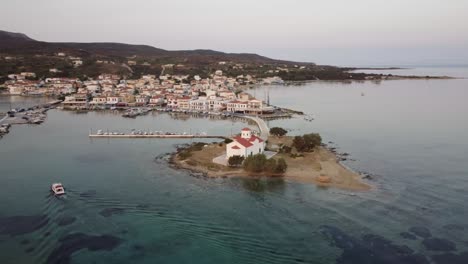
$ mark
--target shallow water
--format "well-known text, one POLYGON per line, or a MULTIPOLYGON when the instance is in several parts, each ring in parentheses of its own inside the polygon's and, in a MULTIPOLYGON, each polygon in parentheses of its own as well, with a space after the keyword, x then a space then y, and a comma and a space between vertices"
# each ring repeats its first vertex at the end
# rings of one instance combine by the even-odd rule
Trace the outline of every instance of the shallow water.
MULTIPOLYGON (((273 104, 297 109, 313 115, 315 121, 307 122, 301 117, 269 122, 270 126, 284 126, 293 134, 320 132, 325 141, 333 141, 340 151, 352 154, 346 165, 356 170, 372 173, 372 192, 356 193, 279 180, 209 179, 191 176, 189 172, 174 170, 167 165, 164 154, 175 150, 175 145, 190 142, 186 140, 134 139, 88 139, 89 129, 145 129, 171 131, 205 131, 209 134, 228 134, 243 127, 245 123, 205 118, 172 118, 167 114, 156 114, 130 119, 107 113, 76 114, 58 110, 49 111, 47 121, 39 126, 14 126, 9 134, 0 140, 0 185, 5 187, 0 194, 0 258, 2 263, 46 263, 50 254, 61 247, 76 249, 71 254, 71 263, 422 263, 431 259, 438 263, 456 263, 467 259, 460 253, 468 250, 468 212, 465 203, 468 199, 467 131, 468 97, 468 80, 431 80, 348 83, 314 82, 298 86, 270 86, 270 97, 273 104), (57 180, 63 182, 68 192, 66 197, 58 199, 49 195, 49 185, 57 180), (423 237, 422 227, 426 227, 431 237, 423 237), (11 221, 11 217, 30 216, 19 221, 11 221), (87 234, 67 237, 71 233, 87 234)), ((254 93, 263 94, 263 89, 257 89, 254 93)))

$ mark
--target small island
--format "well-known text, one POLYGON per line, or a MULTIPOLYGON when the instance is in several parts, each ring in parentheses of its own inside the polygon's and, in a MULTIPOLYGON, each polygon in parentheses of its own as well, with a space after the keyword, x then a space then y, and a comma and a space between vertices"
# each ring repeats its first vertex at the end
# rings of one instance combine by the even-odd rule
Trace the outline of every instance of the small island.
POLYGON ((203 174, 208 177, 282 177, 287 180, 305 183, 311 183, 325 187, 333 187, 346 190, 359 191, 369 190, 371 186, 362 181, 362 176, 339 163, 339 158, 323 144, 319 134, 308 134, 301 136, 286 136, 287 131, 281 128, 270 128, 270 132, 265 141, 248 128, 244 128, 239 135, 232 138, 226 138, 224 142, 212 143, 197 142, 185 147, 181 147, 171 157, 171 162, 176 168, 180 168, 203 174))

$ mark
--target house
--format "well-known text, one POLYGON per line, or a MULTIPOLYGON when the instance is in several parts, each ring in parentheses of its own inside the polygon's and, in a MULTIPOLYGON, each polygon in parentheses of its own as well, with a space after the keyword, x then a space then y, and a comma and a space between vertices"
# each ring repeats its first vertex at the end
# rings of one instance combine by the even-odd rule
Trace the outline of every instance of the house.
POLYGON ((227 111, 230 112, 245 112, 248 106, 248 104, 249 103, 237 100, 236 100, 227 103, 227 111))
POLYGON ((182 110, 186 110, 190 109, 190 105, 191 97, 185 96, 183 97, 181 97, 177 98, 177 108, 182 110))
POLYGON ((259 154, 264 152, 265 146, 265 141, 260 138, 256 136, 252 133, 251 129, 247 128, 242 128, 240 136, 233 137, 233 142, 226 145, 226 160, 233 156, 241 156, 246 157, 250 155, 254 155, 259 154))
POLYGON ((102 105, 106 104, 107 100, 107 97, 103 96, 95 96, 97 97, 93 97, 93 99, 91 103, 92 104, 98 105, 102 105))
POLYGON ((164 103, 164 99, 162 95, 161 97, 160 95, 158 96, 152 96, 149 101, 150 105, 162 105, 164 103))
POLYGON ((138 105, 146 105, 149 101, 149 97, 145 95, 139 95, 135 97, 136 103, 138 105))
POLYGON ((72 63, 74 67, 78 67, 83 65, 83 61, 81 60, 73 60, 72 63))
POLYGON ((118 96, 108 96, 107 99, 107 104, 112 105, 114 105, 122 101, 120 97, 118 96))

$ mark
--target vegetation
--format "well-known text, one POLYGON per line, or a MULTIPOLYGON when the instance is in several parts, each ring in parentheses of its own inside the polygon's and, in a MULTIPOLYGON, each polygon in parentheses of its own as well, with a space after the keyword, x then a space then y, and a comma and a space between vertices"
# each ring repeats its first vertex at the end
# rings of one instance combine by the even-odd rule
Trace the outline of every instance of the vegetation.
POLYGON ((270 129, 270 134, 272 134, 272 135, 281 137, 287 134, 287 130, 284 129, 280 127, 274 127, 270 129))
POLYGON ((272 173, 281 174, 285 172, 287 168, 287 165, 284 159, 280 158, 277 162, 275 159, 267 159, 264 154, 257 154, 255 155, 249 156, 244 160, 243 167, 245 171, 252 173, 263 173, 261 172, 272 173))
POLYGON ((233 140, 229 138, 225 138, 224 142, 225 144, 229 144, 229 143, 233 142, 233 140))
POLYGON ((288 167, 286 162, 283 158, 279 158, 276 165, 275 170, 274 172, 277 173, 285 173, 287 169, 287 167, 288 167))
POLYGON ((322 143, 322 139, 320 135, 316 133, 312 133, 310 134, 306 134, 302 136, 298 136, 294 137, 293 142, 293 147, 295 147, 297 151, 302 152, 309 152, 313 151, 314 148, 318 146, 322 143))
MULTIPOLYGON (((378 77, 379 76, 360 73, 350 73, 348 68, 342 68, 330 66, 322 66, 311 63, 304 63, 276 60, 254 54, 243 53, 239 54, 230 54, 209 50, 175 51, 164 50, 144 45, 131 45, 116 43, 51 43, 33 40, 23 35, 0 31, 0 54, 15 57, 10 60, 1 60, 0 65, 0 76, 25 71, 35 72, 39 78, 52 77, 77 77, 85 75, 94 78, 102 73, 116 74, 130 78, 137 78, 145 74, 161 75, 162 65, 173 64, 173 67, 166 67, 164 73, 174 75, 198 75, 204 79, 217 70, 222 70, 225 75, 233 77, 241 75, 249 75, 259 78, 271 77, 278 75, 284 80, 325 80, 364 79, 368 76, 378 77), (71 59, 67 56, 77 56, 83 60, 83 66, 73 67, 71 59), (130 55, 137 65, 126 65, 130 55), (52 68, 58 68, 61 72, 55 73, 48 72, 52 68), (57 51, 66 53, 65 57, 56 56, 57 51), (218 61, 226 61, 226 65, 220 65, 218 61), (110 62, 108 63, 97 63, 97 60, 110 62)), ((239 80, 244 84, 250 84, 245 80, 239 80)))
POLYGON ((180 160, 184 160, 192 156, 192 152, 194 151, 198 151, 202 150, 206 143, 201 142, 197 142, 184 149, 180 150, 178 156, 180 160))
POLYGON ((236 156, 232 156, 228 159, 228 163, 230 167, 240 167, 238 166, 242 165, 243 161, 244 161, 244 157, 243 156, 235 155, 236 156))

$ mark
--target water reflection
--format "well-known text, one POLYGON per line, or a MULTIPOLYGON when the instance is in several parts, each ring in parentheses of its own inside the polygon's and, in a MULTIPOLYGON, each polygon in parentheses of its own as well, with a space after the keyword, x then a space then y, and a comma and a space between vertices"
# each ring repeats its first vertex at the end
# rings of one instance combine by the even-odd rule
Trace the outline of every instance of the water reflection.
POLYGON ((284 179, 279 177, 275 178, 267 178, 263 177, 259 178, 249 178, 243 177, 245 178, 240 178, 242 183, 242 187, 247 190, 251 192, 259 193, 270 192, 276 192, 280 191, 280 192, 284 191, 285 186, 285 182, 284 179))

